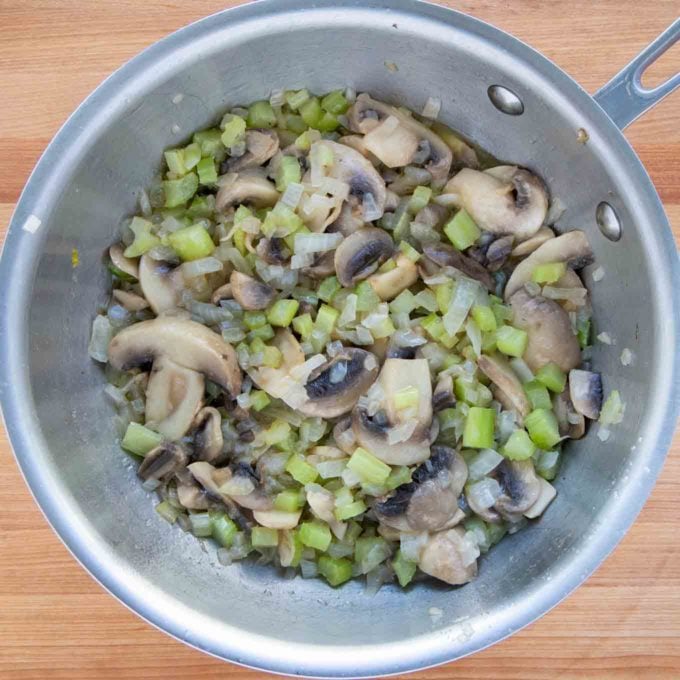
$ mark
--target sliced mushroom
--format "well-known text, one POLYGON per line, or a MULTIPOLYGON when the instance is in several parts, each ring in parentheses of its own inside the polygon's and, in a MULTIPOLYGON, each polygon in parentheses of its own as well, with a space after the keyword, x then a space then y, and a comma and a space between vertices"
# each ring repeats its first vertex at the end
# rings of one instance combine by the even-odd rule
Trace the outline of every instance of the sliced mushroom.
POLYGON ((346 416, 338 421, 333 428, 333 439, 340 450, 346 454, 351 455, 357 447, 356 438, 353 431, 352 424, 352 420, 351 416, 346 416))
POLYGON ((378 361, 370 352, 357 348, 346 348, 311 374, 304 386, 308 400, 298 408, 306 416, 314 417, 333 418, 347 413, 353 409, 359 399, 375 380, 379 369, 378 361))
POLYGON ((406 126, 401 124, 400 120, 392 115, 388 115, 364 136, 363 141, 364 148, 371 153, 389 168, 403 167, 409 164, 418 151, 419 143, 418 137, 413 130, 406 126))
POLYGON ((454 407, 456 403, 453 384, 453 379, 451 375, 441 375, 439 378, 433 394, 432 401, 433 411, 438 412, 448 408, 454 407))
POLYGON ((461 455, 455 450, 442 446, 434 446, 429 458, 414 471, 411 482, 400 486, 387 498, 376 503, 373 508, 379 521, 383 524, 404 532, 437 531, 443 529, 459 511, 458 500, 468 476, 467 466, 461 455))
POLYGON ((468 167, 476 169, 481 165, 475 149, 466 142, 461 136, 439 121, 435 121, 431 127, 434 132, 439 135, 442 139, 449 147, 453 154, 453 162, 456 167, 468 167))
POLYGON ((164 355, 160 355, 154 362, 149 378, 146 391, 145 417, 147 426, 157 431, 171 441, 178 440, 188 432, 196 415, 201 408, 205 389, 205 382, 202 374, 179 365, 164 355))
POLYGON ((513 315, 512 325, 526 331, 528 335, 528 342, 523 358, 533 372, 537 371, 546 364, 552 362, 556 363, 562 371, 567 372, 576 367, 581 361, 580 347, 577 338, 574 334, 568 314, 558 303, 541 296, 532 297, 523 289, 514 294, 510 301, 513 315))
POLYGON ((267 308, 273 301, 276 296, 276 291, 266 284, 238 271, 233 271, 230 278, 231 292, 234 298, 241 306, 244 310, 262 310, 267 308))
POLYGON ((555 233, 550 227, 541 227, 533 236, 521 242, 512 250, 511 255, 514 258, 523 258, 528 256, 544 243, 549 240, 555 238, 555 233))
POLYGON ((527 416, 531 410, 531 406, 521 383, 519 379, 507 361, 499 355, 490 356, 484 355, 480 355, 478 362, 479 369, 494 383, 511 406, 521 419, 527 416))
POLYGON ((418 567, 425 573, 451 585, 461 585, 474 579, 477 574, 477 564, 476 559, 469 563, 466 557, 465 533, 463 529, 457 527, 437 533, 429 537, 420 555, 418 567))
POLYGON ((539 478, 540 490, 538 497, 532 506, 523 513, 526 518, 534 519, 542 515, 547 507, 557 495, 557 491, 549 482, 542 478, 539 478))
POLYGON ((115 267, 132 278, 137 279, 139 278, 138 264, 136 260, 124 256, 125 247, 120 242, 111 246, 109 250, 109 256, 112 263, 115 267))
POLYGON ((197 415, 194 423, 193 448, 193 459, 201 461, 214 462, 221 456, 224 441, 221 426, 222 419, 218 410, 212 407, 204 407, 197 415))
POLYGON ((443 193, 458 195, 458 204, 466 210, 481 229, 498 234, 511 234, 520 239, 528 238, 537 232, 542 225, 548 210, 548 196, 545 187, 540 179, 527 170, 513 166, 499 166, 482 172, 468 168, 461 169, 446 185, 443 193))
POLYGON ((267 129, 251 129, 246 131, 245 135, 246 139, 246 151, 242 156, 226 160, 226 171, 231 172, 240 172, 248 168, 262 165, 274 156, 279 149, 279 138, 275 131, 267 129))
POLYGON ((361 208, 357 205, 353 206, 345 201, 336 220, 330 225, 326 231, 331 232, 341 232, 345 237, 349 236, 356 231, 362 228, 365 224, 361 212, 361 208))
POLYGON ((268 528, 280 530, 290 530, 295 528, 299 521, 302 511, 289 512, 274 510, 254 510, 253 515, 256 522, 260 525, 268 528))
POLYGON ((415 263, 404 255, 400 254, 396 260, 396 267, 386 272, 373 274, 367 279, 374 291, 382 301, 389 301, 393 299, 403 291, 408 288, 416 282, 418 278, 418 269, 415 263))
POLYGON ((357 151, 345 145, 327 140, 321 140, 311 145, 310 154, 314 151, 315 147, 323 147, 332 154, 333 161, 327 172, 332 177, 346 183, 349 187, 349 196, 363 205, 365 194, 370 194, 378 210, 382 213, 385 204, 386 190, 384 181, 370 162, 357 151))
POLYGON ((203 374, 235 398, 240 393, 241 375, 234 349, 217 334, 201 324, 187 320, 169 317, 160 317, 155 319, 134 324, 124 329, 111 340, 108 350, 109 362, 113 367, 125 371, 151 362, 163 355, 176 364, 203 374))
POLYGON ((583 370, 572 369, 569 373, 569 394, 574 407, 577 412, 592 420, 598 420, 603 398, 603 392, 601 374, 583 370))
POLYGON ((201 486, 193 481, 178 481, 176 488, 179 502, 182 506, 188 509, 203 510, 210 508, 210 500, 205 491, 201 486))
POLYGON ((430 455, 432 412, 432 388, 428 363, 426 359, 396 359, 390 358, 385 361, 378 380, 383 397, 379 410, 372 416, 360 401, 352 413, 352 426, 358 444, 385 462, 392 465, 410 465, 425 461, 430 455), (400 390, 415 386, 419 395, 418 405, 415 413, 397 410, 394 404, 394 394, 400 390), (405 431, 413 425, 410 435, 405 431))
POLYGON ((170 442, 164 442, 147 453, 139 467, 137 473, 140 478, 146 481, 151 479, 160 480, 168 478, 187 464, 187 455, 182 446, 178 444, 170 442))
POLYGON ((394 250, 394 243, 390 235, 384 229, 373 227, 367 227, 358 230, 344 239, 336 249, 334 259, 335 271, 339 281, 346 288, 353 287, 359 281, 369 277, 384 262, 391 256, 394 250))
POLYGON ((142 292, 154 313, 159 314, 177 308, 181 292, 184 287, 184 282, 181 268, 164 261, 155 260, 146 254, 141 257, 139 264, 139 280, 142 292))
POLYGON ((222 300, 233 299, 231 283, 227 283, 217 288, 213 293, 211 297, 211 301, 215 306, 219 305, 222 300))
POLYGON ((303 274, 315 280, 322 280, 335 274, 335 251, 329 251, 317 255, 311 265, 302 269, 303 274))
POLYGON ((584 416, 576 411, 569 396, 569 390, 565 389, 559 394, 552 396, 552 405, 558 423, 559 433, 562 437, 567 437, 571 439, 581 439, 585 434, 585 420, 584 416))
POLYGON ((534 269, 541 264, 557 262, 563 262, 573 269, 580 269, 593 261, 593 254, 584 231, 573 230, 555 238, 549 239, 518 264, 507 283, 505 290, 506 301, 527 282, 531 280, 534 269))
MULTIPOLYGON (((368 136, 383 126, 384 135, 375 135, 374 139, 365 140, 366 148, 383 161, 381 153, 389 160, 394 158, 387 153, 393 153, 391 139, 399 139, 401 144, 405 145, 410 154, 409 158, 399 165, 408 165, 415 154, 427 144, 430 152, 425 165, 435 182, 443 182, 448 175, 452 162, 452 152, 448 145, 434 132, 400 109, 373 99, 363 92, 357 99, 347 114, 351 130, 368 136), (391 117, 397 120, 397 128, 388 132, 393 124, 388 122, 391 117), (414 149, 413 138, 417 141, 414 149)), ((398 155, 398 148, 394 153, 398 155)))
POLYGON ((491 272, 496 272, 504 265, 511 253, 514 239, 513 235, 509 235, 494 240, 488 247, 485 254, 486 268, 491 272))
POLYGON ((250 204, 256 207, 269 207, 274 205, 279 197, 279 193, 272 182, 268 180, 258 171, 250 169, 220 178, 221 185, 216 196, 216 211, 222 212, 231 206, 244 203, 250 204))
POLYGON ((452 267, 464 274, 480 282, 492 293, 495 289, 495 283, 493 278, 485 268, 473 259, 464 255, 459 251, 453 247, 442 243, 424 244, 423 251, 427 258, 436 264, 442 267, 452 267))
POLYGON ((112 292, 114 299, 129 311, 134 312, 140 311, 149 307, 149 303, 142 297, 128 291, 125 291, 121 289, 114 289, 112 292))
POLYGON ((290 250, 287 247, 283 238, 277 237, 270 238, 261 238, 256 247, 256 254, 263 260, 269 264, 285 264, 290 260, 291 256, 290 250))

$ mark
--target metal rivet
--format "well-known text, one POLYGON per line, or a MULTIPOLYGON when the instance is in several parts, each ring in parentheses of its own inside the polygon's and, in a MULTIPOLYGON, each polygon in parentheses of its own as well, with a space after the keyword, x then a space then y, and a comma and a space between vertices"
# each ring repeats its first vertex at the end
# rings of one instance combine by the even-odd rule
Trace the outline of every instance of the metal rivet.
POLYGON ((500 111, 509 115, 517 116, 522 114, 524 110, 524 106, 522 100, 511 90, 506 87, 498 85, 493 85, 488 88, 488 96, 495 107, 500 111))
POLYGON ((605 237, 611 241, 617 241, 621 238, 622 232, 621 223, 619 218, 613 207, 608 203, 604 201, 597 206, 596 213, 597 222, 601 232, 605 237))

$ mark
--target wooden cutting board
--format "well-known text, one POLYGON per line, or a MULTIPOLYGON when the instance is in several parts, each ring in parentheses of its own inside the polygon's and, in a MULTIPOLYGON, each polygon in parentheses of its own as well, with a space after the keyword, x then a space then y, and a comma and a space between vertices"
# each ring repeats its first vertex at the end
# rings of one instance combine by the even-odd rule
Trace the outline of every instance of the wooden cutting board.
MULTIPOLYGON (((54 678, 85 680, 104 678, 255 678, 264 675, 215 660, 171 639, 148 625, 108 595, 79 566, 47 526, 19 474, 4 432, 0 430, 0 678, 15 680, 54 678)), ((676 440, 657 486, 631 531, 599 570, 578 591, 536 623, 503 642, 470 658, 411 676, 424 679, 654 678, 680 679, 680 436, 676 440)), ((112 71, 151 43, 186 24, 237 2, 229 0, 0 0, 0 242, 4 235, 15 202, 40 153, 71 111, 112 71)), ((483 0, 445 3, 505 29, 544 53, 592 93, 673 21, 680 8, 677 0, 616 0, 598 1, 483 0)), ((652 176, 674 228, 676 240, 680 239, 680 91, 630 127, 626 134, 652 176)), ((680 45, 654 68, 653 81, 680 70, 680 45)))

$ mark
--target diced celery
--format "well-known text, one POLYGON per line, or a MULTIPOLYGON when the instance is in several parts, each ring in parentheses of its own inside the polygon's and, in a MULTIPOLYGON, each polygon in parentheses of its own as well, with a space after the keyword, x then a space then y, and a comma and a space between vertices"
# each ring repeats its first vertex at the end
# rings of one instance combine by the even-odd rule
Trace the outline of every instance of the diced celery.
POLYGON ((511 460, 525 460, 531 458, 536 451, 536 447, 525 430, 518 430, 514 431, 500 451, 503 456, 511 460))
POLYGON ((445 333, 442 320, 437 314, 433 313, 421 319, 420 320, 420 325, 434 340, 438 341, 445 333))
POLYGON ((416 563, 406 560, 403 556, 401 550, 398 550, 396 555, 392 562, 392 566, 397 577, 399 583, 401 587, 406 587, 412 580, 415 574, 417 567, 416 563))
POLYGON ((339 507, 334 510, 334 514, 337 520, 344 521, 362 514, 368 509, 362 500, 357 500, 349 504, 339 507))
MULTIPOLYGON (((397 267, 396 262, 392 257, 383 263, 377 270, 380 273, 386 273, 393 270, 397 267)), ((400 249, 403 252, 402 244, 405 244, 404 247, 405 249, 407 245, 410 249, 409 243, 402 241, 400 245, 400 249)), ((419 259, 420 255, 414 249, 413 252, 417 254, 419 259)))
POLYGON ((306 313, 298 317, 295 317, 292 322, 293 328, 305 341, 311 334, 314 327, 314 323, 310 314, 306 313))
POLYGON ((285 327, 289 327, 299 307, 299 303, 297 300, 285 299, 275 301, 269 308, 266 313, 267 320, 272 326, 285 327))
POLYGON ((411 214, 415 214, 428 205, 432 196, 432 188, 425 186, 417 186, 414 190, 412 195, 408 202, 407 209, 411 214))
POLYGON ((532 281, 540 284, 543 283, 550 284, 559 280, 566 273, 566 263, 562 262, 554 262, 552 263, 546 263, 537 265, 534 269, 531 277, 532 281))
POLYGON ((265 324, 252 330, 248 333, 249 342, 256 338, 258 338, 266 342, 274 337, 275 333, 273 329, 269 324, 265 324))
POLYGON ((276 510, 287 512, 294 512, 300 509, 303 504, 299 490, 287 489, 277 494, 274 500, 274 506, 276 510))
POLYGON ((213 128, 194 133, 193 142, 199 144, 201 151, 201 155, 205 157, 211 157, 219 162, 225 158, 226 152, 225 147, 221 140, 222 131, 217 128, 213 128))
POLYGON ((140 256, 152 248, 160 244, 160 239, 152 233, 153 224, 147 220, 143 218, 135 216, 132 220, 129 226, 134 235, 134 242, 126 248, 123 255, 128 258, 134 258, 140 256))
MULTIPOLYGON (((415 295, 415 299, 418 304, 429 312, 437 312, 439 308, 438 302, 435 293, 431 290, 426 288, 415 295)), ((442 292, 442 296, 447 293, 442 292)), ((441 284, 445 286, 447 284, 441 284)))
POLYGON ((495 301, 492 305, 492 309, 498 326, 502 326, 506 320, 512 319, 512 313, 511 309, 507 306, 500 303, 495 303, 495 301))
POLYGON ((238 526, 225 514, 220 512, 212 515, 211 514, 212 536, 218 543, 224 547, 230 547, 233 541, 234 537, 238 531, 238 526))
POLYGON ((600 424, 606 426, 618 424, 622 422, 625 411, 625 405, 621 398, 618 390, 612 390, 602 407, 598 421, 600 424))
POLYGON ((335 491, 335 503, 336 507, 340 507, 352 504, 354 501, 354 497, 351 489, 343 485, 339 489, 335 491))
POLYGON ((306 124, 310 127, 317 129, 320 122, 324 115, 324 112, 317 97, 309 97, 299 108, 300 115, 306 124))
POLYGON ((189 514, 191 530, 194 536, 199 537, 208 537, 212 535, 212 523, 208 512, 189 514))
POLYGON ((110 261, 107 266, 112 275, 118 278, 123 281, 130 282, 136 282, 137 280, 135 277, 121 270, 117 267, 110 261))
POLYGON ((251 542, 253 547, 276 547, 278 544, 278 530, 260 526, 254 526, 251 531, 251 542))
POLYGON ((474 305, 471 310, 471 314, 473 318, 482 332, 491 332, 495 331, 497 327, 496 318, 491 307, 480 305, 474 305))
POLYGON ((260 411, 270 404, 270 399, 266 392, 259 390, 252 390, 250 394, 250 404, 253 409, 258 412, 260 411))
POLYGON ((371 484, 380 484, 386 481, 391 471, 391 467, 361 447, 358 447, 354 452, 347 463, 347 467, 359 477, 364 482, 371 484))
POLYGON ((263 360, 263 365, 272 368, 280 368, 283 359, 281 351, 277 347, 271 346, 265 346, 263 350, 264 357, 263 360))
POLYGON ((392 469, 385 483, 386 488, 389 490, 395 489, 403 484, 406 484, 412 481, 412 477, 410 469, 406 466, 392 467, 392 469))
POLYGON ((168 240, 170 245, 183 261, 191 261, 209 256, 214 251, 215 246, 209 233, 200 223, 180 229, 168 235, 168 240))
POLYGON ((309 90, 303 89, 298 91, 287 91, 285 94, 285 99, 290 109, 294 111, 298 110, 300 106, 304 104, 310 97, 309 90))
POLYGON ((456 214, 444 227, 444 232, 455 247, 459 250, 465 250, 474 244, 481 235, 480 229, 465 210, 461 209, 456 214))
POLYGON ((266 214, 261 227, 262 232, 266 237, 271 238, 276 236, 281 237, 286 237, 300 230, 304 227, 302 220, 291 208, 282 203, 278 203, 273 209, 266 214))
POLYGON ((318 310, 314 326, 315 330, 318 330, 326 334, 330 335, 334 328, 340 313, 339 311, 329 306, 324 304, 318 310))
POLYGON ((299 135, 303 133, 307 130, 307 126, 301 116, 292 114, 287 116, 286 117, 286 129, 297 135, 299 135))
POLYGON ((276 188, 279 192, 284 192, 287 187, 290 183, 299 183, 301 180, 301 169, 298 160, 292 156, 283 156, 280 160, 275 176, 276 188))
POLYGON ((352 576, 352 564, 347 558, 333 558, 327 555, 322 555, 318 561, 318 571, 328 582, 331 586, 335 587, 349 580, 352 576))
POLYGON ((417 388, 412 386, 408 386, 397 391, 393 396, 393 401, 394 407, 398 410, 409 408, 417 408, 419 403, 419 392, 417 388))
POLYGON ((562 392, 566 385, 566 374, 553 361, 541 367, 536 373, 536 379, 551 391, 558 394, 562 392))
POLYGON ((445 283, 437 285, 435 288, 435 296, 437 308, 441 314, 445 314, 449 308, 453 297, 454 287, 453 280, 445 283))
POLYGON ((357 296, 357 312, 364 312, 374 310, 380 302, 380 299, 368 281, 362 281, 355 287, 355 293, 357 296))
POLYGON ((233 237, 234 244, 242 256, 247 256, 248 252, 246 245, 246 235, 244 231, 240 228, 236 228, 234 232, 233 237))
MULTIPOLYGON (((215 197, 212 195, 207 195, 205 196, 199 195, 194 197, 189 207, 186 211, 186 217, 193 219, 212 216, 215 209, 215 197)), ((189 226, 190 222, 188 219, 185 226, 189 226)))
POLYGON ((138 423, 130 422, 121 443, 122 448, 138 456, 144 456, 151 450, 160 445, 162 438, 160 434, 138 423))
POLYGON ((265 443, 270 446, 274 445, 286 439, 291 431, 291 427, 289 423, 279 419, 277 419, 272 422, 263 435, 265 443))
POLYGON ((170 208, 176 207, 184 204, 190 200, 194 195, 198 187, 198 176, 193 172, 189 172, 183 177, 173 180, 167 180, 162 182, 163 188, 165 195, 165 207, 170 208))
POLYGON ((248 109, 247 122, 249 128, 272 128, 276 126, 277 120, 274 110, 269 102, 263 100, 251 104, 248 109))
POLYGON ((396 330, 390 318, 388 316, 379 323, 371 328, 370 332, 374 339, 379 339, 391 336, 396 330))
POLYGON ((197 168, 199 183, 203 185, 209 185, 214 184, 217 180, 217 173, 216 164, 213 158, 209 157, 204 157, 197 163, 197 168))
POLYGON ((286 465, 286 470, 293 478, 297 482, 304 485, 315 481, 318 476, 318 471, 311 465, 306 462, 302 456, 298 454, 295 454, 291 456, 286 465))
POLYGON ((490 408, 470 407, 464 426, 463 439, 463 446, 467 448, 493 448, 494 442, 495 415, 495 410, 490 408))
POLYGON ((330 303, 336 293, 340 290, 341 286, 336 276, 331 276, 324 279, 319 286, 317 290, 317 297, 327 303, 330 303))
POLYGON ((308 521, 301 524, 299 528, 299 536, 302 543, 306 546, 324 552, 328 549, 332 539, 331 533, 329 527, 324 523, 316 521, 308 521))
POLYGON ((324 112, 322 116, 318 122, 315 127, 322 132, 332 132, 339 127, 339 121, 335 115, 327 112, 324 112))
POLYGON ((577 327, 577 335, 579 343, 581 349, 585 349, 590 343, 590 337, 591 323, 589 319, 583 319, 578 322, 577 327))
POLYGON ((498 328, 496 332, 496 343, 499 351, 509 356, 518 357, 522 357, 526 348, 528 341, 528 335, 525 331, 506 325, 498 328))
POLYGON ((550 395, 546 387, 537 380, 534 379, 528 382, 523 385, 524 390, 530 402, 533 409, 551 409, 552 407, 550 395))
POLYGON ((184 149, 171 149, 164 152, 164 156, 169 172, 177 176, 182 176, 186 173, 188 169, 185 164, 184 157, 184 149))
POLYGON ((183 149, 184 157, 184 164, 187 170, 190 170, 197 166, 197 165, 201 159, 201 148, 199 144, 195 143, 192 143, 183 149))
POLYGON ((301 151, 306 152, 310 150, 312 144, 315 139, 314 135, 319 135, 319 132, 307 130, 299 135, 295 142, 295 147, 301 151))
POLYGON ((410 290, 406 289, 399 294, 396 298, 389 303, 389 308, 391 313, 401 313, 410 314, 415 309, 417 305, 414 294, 410 290))
POLYGON ((482 332, 482 349, 483 353, 490 354, 494 353, 497 349, 495 332, 482 332))
POLYGON ((338 90, 328 93, 321 101, 321 107, 326 111, 332 114, 338 115, 343 114, 348 110, 349 104, 342 90, 338 90))
POLYGON ((174 524, 178 517, 181 513, 181 511, 173 506, 167 501, 162 501, 155 506, 156 512, 164 519, 171 524, 174 524))
POLYGON ((524 420, 524 424, 533 442, 541 449, 549 449, 556 445, 561 439, 556 418, 553 412, 547 409, 543 409, 539 408, 532 411, 524 420))
POLYGON ((267 323, 266 314, 262 311, 245 311, 243 317, 243 321, 245 326, 250 330, 263 326, 267 323))

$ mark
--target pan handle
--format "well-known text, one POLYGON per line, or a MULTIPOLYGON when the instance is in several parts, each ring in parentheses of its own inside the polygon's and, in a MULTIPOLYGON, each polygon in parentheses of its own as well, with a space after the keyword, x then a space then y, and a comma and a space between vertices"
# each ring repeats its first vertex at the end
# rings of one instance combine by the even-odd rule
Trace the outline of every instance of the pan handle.
POLYGON ((642 87, 641 78, 645 70, 680 39, 680 19, 676 19, 669 27, 606 84, 595 93, 594 98, 619 128, 623 129, 677 88, 680 84, 680 73, 676 74, 660 85, 650 89, 642 87))

